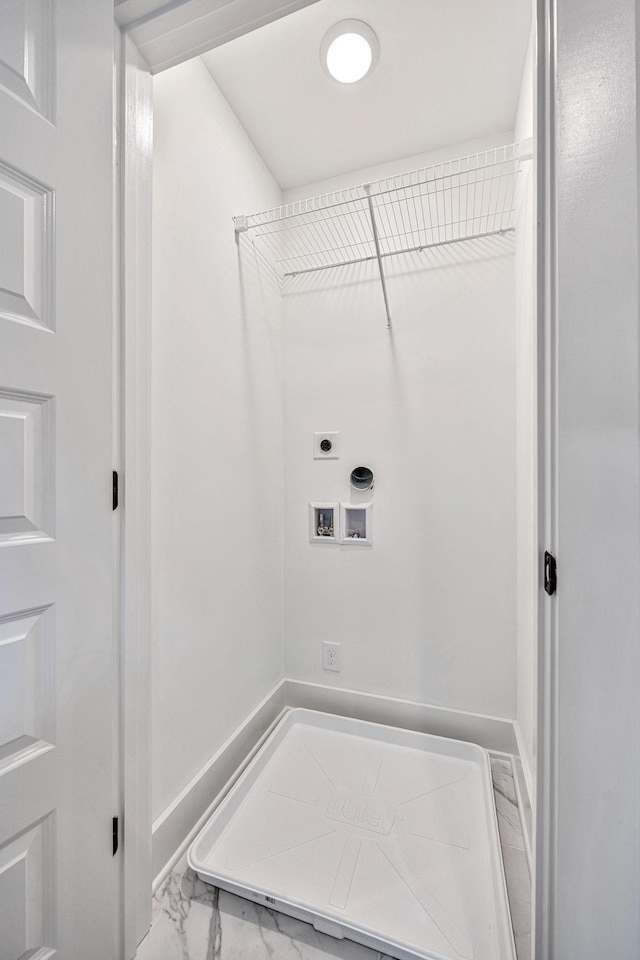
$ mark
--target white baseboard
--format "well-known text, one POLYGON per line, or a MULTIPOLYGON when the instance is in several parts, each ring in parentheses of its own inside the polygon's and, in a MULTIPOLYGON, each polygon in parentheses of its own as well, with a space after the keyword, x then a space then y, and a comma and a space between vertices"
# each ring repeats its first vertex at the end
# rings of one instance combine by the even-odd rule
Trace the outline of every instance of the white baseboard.
POLYGON ((178 796, 154 822, 152 828, 152 871, 155 878, 153 884, 155 890, 237 778, 248 761, 279 718, 285 705, 282 694, 283 683, 281 681, 263 700, 185 787, 178 796))
POLYGON ((476 743, 487 749, 513 754, 517 748, 512 721, 453 709, 390 697, 285 678, 283 682, 286 706, 303 707, 441 736, 476 743))
POLYGON ((152 860, 155 890, 230 788, 287 707, 302 707, 476 743, 488 750, 517 755, 518 747, 513 721, 410 701, 285 678, 277 684, 153 824, 152 860))

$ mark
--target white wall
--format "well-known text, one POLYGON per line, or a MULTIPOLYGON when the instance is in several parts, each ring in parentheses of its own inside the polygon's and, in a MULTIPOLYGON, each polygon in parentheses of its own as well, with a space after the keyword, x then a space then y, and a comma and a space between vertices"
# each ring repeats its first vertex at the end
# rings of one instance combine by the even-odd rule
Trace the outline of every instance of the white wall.
MULTIPOLYGON (((394 331, 387 332, 376 265, 367 264, 300 279, 284 299, 285 573, 285 642, 287 674, 293 677, 506 717, 516 716, 516 557, 514 248, 512 236, 480 240, 386 260, 394 331), (350 470, 360 463, 371 467, 377 477, 373 497, 374 547, 309 544, 307 506, 309 500, 348 500, 350 470), (342 459, 322 462, 312 460, 312 432, 320 430, 341 431, 342 459), (342 671, 334 674, 321 669, 321 642, 326 638, 342 642, 342 671)), ((351 184, 393 172, 386 168, 349 175, 351 184)), ((322 183, 308 192, 322 192, 322 183)))
POLYGON ((152 459, 153 813, 159 816, 282 675, 282 507, 281 322, 279 297, 248 256, 241 257, 234 241, 232 215, 280 203, 280 191, 203 64, 196 59, 160 75, 154 80, 153 319, 152 344, 152 459))
MULTIPOLYGON (((536 472, 537 468, 536 353, 536 288, 535 251, 536 235, 534 161, 522 162, 515 193, 516 223, 515 281, 516 287, 516 405, 517 439, 516 471, 517 497, 517 718, 520 735, 520 749, 530 796, 534 793, 532 779, 535 768, 535 695, 537 628, 537 603, 539 575, 536 472)), ((515 130, 516 143, 534 136, 534 34, 532 29, 525 64, 515 130)))
POLYGON ((346 173, 338 176, 287 190, 283 194, 285 202, 293 202, 347 188, 352 186, 402 174, 408 171, 419 169, 455 158, 466 156, 512 143, 514 138, 514 132, 510 130, 485 137, 447 146, 439 149, 405 157, 399 157, 393 160, 346 173))

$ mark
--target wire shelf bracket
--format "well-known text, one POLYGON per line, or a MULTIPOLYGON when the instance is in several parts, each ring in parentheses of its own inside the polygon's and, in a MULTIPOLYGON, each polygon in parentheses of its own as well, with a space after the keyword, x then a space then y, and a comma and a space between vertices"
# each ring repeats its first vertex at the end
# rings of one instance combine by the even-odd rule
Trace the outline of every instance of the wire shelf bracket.
POLYGON ((514 200, 516 179, 522 162, 532 159, 532 141, 528 140, 440 163, 392 177, 284 205, 270 210, 234 218, 235 235, 247 234, 260 254, 273 266, 285 290, 287 282, 298 276, 371 261, 377 262, 388 327, 392 326, 384 264, 386 258, 479 238, 504 235, 515 230, 514 200))
POLYGON ((379 237, 371 193, 371 184, 364 184, 363 189, 367 196, 368 205, 375 248, 381 283, 387 321, 387 328, 391 329, 391 321, 387 290, 383 266, 379 237))

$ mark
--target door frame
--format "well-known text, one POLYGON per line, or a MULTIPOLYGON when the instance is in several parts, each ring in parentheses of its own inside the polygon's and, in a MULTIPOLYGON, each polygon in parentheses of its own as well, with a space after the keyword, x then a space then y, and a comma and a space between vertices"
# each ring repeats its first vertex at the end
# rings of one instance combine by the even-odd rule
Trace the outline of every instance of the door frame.
POLYGON ((122 958, 129 960, 151 924, 152 892, 151 723, 150 486, 151 223, 152 135, 152 80, 150 68, 131 40, 116 27, 116 98, 116 165, 116 200, 118 229, 116 267, 119 308, 120 376, 120 430, 121 582, 120 710, 119 725, 123 856, 120 879, 122 930, 121 942, 122 958))
POLYGON ((556 315, 556 176, 554 155, 556 115, 555 103, 556 19, 555 0, 536 0, 536 92, 535 96, 537 241, 536 250, 537 429, 538 596, 535 717, 536 743, 533 832, 532 923, 532 955, 538 960, 551 958, 555 864, 555 775, 557 750, 556 683, 557 608, 555 598, 547 596, 542 588, 545 549, 557 557, 557 501, 556 478, 557 446, 557 400, 556 315))
MULTIPOLYGON (((121 91, 119 99, 120 162, 120 296, 122 341, 123 520, 122 587, 123 595, 121 675, 121 734, 124 830, 123 889, 124 957, 129 959, 151 923, 151 736, 150 481, 149 414, 150 410, 151 294, 152 70, 125 29, 116 28, 121 37, 121 91)), ((555 269, 555 172, 553 158, 555 122, 554 81, 555 47, 555 0, 535 0, 533 14, 536 24, 536 160, 537 224, 537 332, 538 550, 540 558, 537 639, 537 743, 534 836, 534 931, 536 960, 547 960, 553 903, 555 862, 554 804, 556 743, 555 664, 552 654, 556 641, 555 607, 541 588, 543 550, 555 552, 556 532, 555 466, 556 448, 555 269)), ((233 33, 235 37, 254 28, 255 23, 233 33)), ((170 66, 197 54, 173 58, 170 66)))

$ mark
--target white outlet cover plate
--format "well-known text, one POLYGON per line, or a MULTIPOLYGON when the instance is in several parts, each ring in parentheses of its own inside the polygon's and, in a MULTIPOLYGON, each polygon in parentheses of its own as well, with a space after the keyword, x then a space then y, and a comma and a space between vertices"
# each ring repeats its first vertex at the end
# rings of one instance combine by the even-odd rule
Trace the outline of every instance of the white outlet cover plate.
POLYGON ((334 641, 325 641, 323 643, 323 669, 328 671, 341 672, 341 646, 340 642, 334 641))
POLYGON ((204 881, 312 924, 319 930, 350 939, 403 960, 515 960, 495 811, 488 754, 478 746, 431 735, 296 708, 287 713, 227 795, 190 848, 187 861, 204 881))
POLYGON ((340 435, 338 431, 328 432, 314 432, 313 437, 313 459, 339 459, 340 455, 340 435), (320 444, 325 439, 330 440, 332 445, 331 451, 326 452, 322 451, 320 444))

